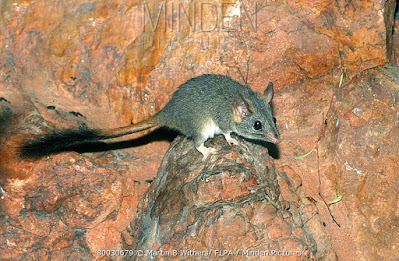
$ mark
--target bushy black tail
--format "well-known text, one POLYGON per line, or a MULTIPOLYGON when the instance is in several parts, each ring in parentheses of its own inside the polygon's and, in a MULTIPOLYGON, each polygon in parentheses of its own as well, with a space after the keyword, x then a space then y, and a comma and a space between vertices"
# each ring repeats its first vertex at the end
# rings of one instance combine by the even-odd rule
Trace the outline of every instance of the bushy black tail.
POLYGON ((25 142, 19 149, 19 153, 22 158, 37 158, 49 155, 55 153, 67 150, 75 145, 81 144, 87 142, 91 142, 111 138, 109 137, 101 135, 101 131, 84 128, 78 128, 80 129, 64 130, 60 130, 47 134, 42 137, 25 142))
POLYGON ((158 126, 156 123, 156 117, 151 117, 147 119, 135 124, 117 128, 100 130, 96 130, 85 128, 62 130, 55 131, 42 137, 25 142, 20 148, 19 153, 22 158, 36 158, 46 156, 51 154, 68 150, 77 145, 85 143, 119 137, 149 129, 150 128, 158 126))

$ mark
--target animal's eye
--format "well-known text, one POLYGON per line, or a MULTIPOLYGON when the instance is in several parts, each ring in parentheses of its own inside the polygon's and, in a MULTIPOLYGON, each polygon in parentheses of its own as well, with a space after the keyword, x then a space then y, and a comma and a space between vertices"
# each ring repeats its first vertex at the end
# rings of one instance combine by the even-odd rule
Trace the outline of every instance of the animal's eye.
POLYGON ((259 121, 255 121, 254 125, 254 129, 257 130, 261 130, 262 128, 262 123, 259 121))
POLYGON ((274 116, 273 119, 274 123, 278 122, 277 121, 277 120, 274 116))

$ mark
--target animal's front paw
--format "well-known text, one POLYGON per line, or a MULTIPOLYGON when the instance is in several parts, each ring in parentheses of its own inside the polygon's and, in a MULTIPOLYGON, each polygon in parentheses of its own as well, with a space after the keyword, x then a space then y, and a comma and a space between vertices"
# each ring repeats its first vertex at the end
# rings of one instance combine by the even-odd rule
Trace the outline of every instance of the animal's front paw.
POLYGON ((237 140, 235 139, 230 137, 230 139, 226 139, 229 144, 231 145, 235 145, 235 146, 239 144, 237 140))
POLYGON ((205 147, 204 144, 199 145, 201 146, 196 147, 197 150, 202 154, 203 154, 203 160, 204 160, 210 155, 219 153, 218 152, 218 150, 214 148, 209 147, 205 147))
POLYGON ((230 145, 237 145, 239 144, 237 140, 231 137, 229 133, 225 134, 224 135, 224 136, 226 140, 229 144, 230 145))

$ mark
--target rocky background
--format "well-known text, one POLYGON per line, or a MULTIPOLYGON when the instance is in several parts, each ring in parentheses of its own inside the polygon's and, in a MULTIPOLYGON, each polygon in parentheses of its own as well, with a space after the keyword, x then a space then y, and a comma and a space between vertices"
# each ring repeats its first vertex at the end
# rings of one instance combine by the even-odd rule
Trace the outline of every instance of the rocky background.
MULTIPOLYGON (((124 0, 86 1, 2 0, 0 7, 0 258, 7 260, 93 260, 109 260, 98 250, 151 250, 157 259, 172 259, 155 251, 192 250, 262 251, 269 254, 265 259, 286 260, 398 260, 398 255, 399 135, 399 68, 396 64, 399 51, 399 15, 395 19, 396 1, 289 1, 285 0, 253 1, 128 1, 124 0), (20 159, 16 150, 23 141, 49 132, 56 128, 76 128, 80 126, 103 128, 122 126, 145 119, 162 108, 179 85, 191 78, 206 73, 225 74, 261 93, 271 80, 275 87, 274 109, 282 141, 277 147, 266 144, 253 144, 241 139, 238 147, 230 147, 219 137, 211 142, 221 153, 203 161, 191 142, 169 130, 158 130, 113 141, 109 144, 99 143, 40 159, 20 159), (271 256, 272 250, 277 250, 287 257, 271 256), (289 255, 290 251, 301 251, 301 257, 289 255)), ((230 255, 218 256, 213 252, 213 258, 232 259, 230 255)))

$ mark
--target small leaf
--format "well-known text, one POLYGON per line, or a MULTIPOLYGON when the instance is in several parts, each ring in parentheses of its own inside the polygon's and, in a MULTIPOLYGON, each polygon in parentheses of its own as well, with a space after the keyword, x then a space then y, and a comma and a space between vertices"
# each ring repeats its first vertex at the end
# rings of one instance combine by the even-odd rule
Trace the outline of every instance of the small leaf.
POLYGON ((340 88, 342 85, 344 76, 344 72, 341 73, 343 74, 341 74, 338 88, 340 88))
POLYGON ((329 205, 330 205, 340 202, 342 199, 342 195, 339 195, 339 196, 330 201, 329 205))
POLYGON ((295 160, 300 160, 310 155, 314 150, 314 147, 312 150, 305 154, 301 156, 295 157, 295 160))

